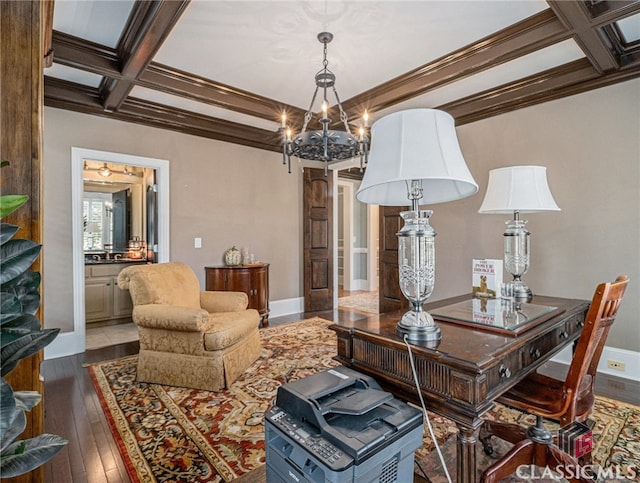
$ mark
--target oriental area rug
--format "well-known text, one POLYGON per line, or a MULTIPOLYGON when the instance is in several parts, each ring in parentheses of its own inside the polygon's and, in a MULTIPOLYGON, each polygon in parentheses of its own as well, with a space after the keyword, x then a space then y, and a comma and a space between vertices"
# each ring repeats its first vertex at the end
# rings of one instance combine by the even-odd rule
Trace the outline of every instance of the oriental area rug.
MULTIPOLYGON (((89 370, 108 422, 133 482, 228 482, 265 464, 264 439, 264 413, 273 402, 279 386, 338 364, 332 358, 336 353, 336 334, 328 328, 331 322, 317 318, 260 330, 263 354, 229 389, 213 392, 136 382, 137 355, 91 365, 89 370)), ((595 437, 594 462, 605 467, 613 465, 638 467, 640 463, 640 408, 611 400, 598 398, 593 416, 595 437)), ((430 420, 449 466, 454 467, 456 425, 445 418, 431 415, 430 420)), ((442 472, 436 458, 433 443, 426 430, 423 444, 416 454, 416 460, 434 482, 442 472)), ((526 424, 530 422, 527 416, 498 405, 487 416, 526 424)))
POLYGON ((338 306, 341 308, 345 308, 352 309, 370 314, 379 314, 379 292, 375 291, 370 292, 365 292, 338 298, 338 306))

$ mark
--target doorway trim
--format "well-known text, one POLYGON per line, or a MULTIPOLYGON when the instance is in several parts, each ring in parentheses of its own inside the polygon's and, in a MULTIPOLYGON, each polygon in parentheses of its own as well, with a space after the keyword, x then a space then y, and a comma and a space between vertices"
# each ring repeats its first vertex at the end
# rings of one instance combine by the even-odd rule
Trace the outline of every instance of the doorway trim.
POLYGON ((74 330, 70 332, 61 332, 44 350, 45 359, 61 357, 84 352, 86 347, 85 286, 82 211, 83 183, 83 165, 85 159, 108 163, 142 167, 156 170, 157 175, 156 182, 158 186, 158 262, 169 262, 170 246, 169 160, 72 147, 71 153, 72 223, 73 299, 73 310, 74 330))

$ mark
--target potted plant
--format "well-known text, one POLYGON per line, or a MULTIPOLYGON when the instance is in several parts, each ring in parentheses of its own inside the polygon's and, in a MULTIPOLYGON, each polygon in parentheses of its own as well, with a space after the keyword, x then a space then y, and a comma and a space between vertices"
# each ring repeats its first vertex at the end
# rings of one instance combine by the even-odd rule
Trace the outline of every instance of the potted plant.
MULTIPOLYGON (((39 255, 41 246, 30 240, 12 239, 20 227, 7 223, 0 223, 0 324, 1 370, 0 396, 2 408, 0 414, 0 477, 7 478, 30 472, 50 459, 68 443, 58 435, 42 434, 33 438, 22 440, 18 439, 26 427, 25 411, 30 410, 41 401, 41 395, 36 391, 14 391, 5 378, 18 364, 22 360, 41 350, 57 336, 59 329, 42 329, 39 320, 35 315, 40 305, 39 285, 41 280, 40 273, 29 269, 39 255)), ((0 200, 0 220, 24 204, 29 198, 25 195, 1 195, 0 200)), ((3 161, 0 166, 7 166, 7 162, 3 161)))

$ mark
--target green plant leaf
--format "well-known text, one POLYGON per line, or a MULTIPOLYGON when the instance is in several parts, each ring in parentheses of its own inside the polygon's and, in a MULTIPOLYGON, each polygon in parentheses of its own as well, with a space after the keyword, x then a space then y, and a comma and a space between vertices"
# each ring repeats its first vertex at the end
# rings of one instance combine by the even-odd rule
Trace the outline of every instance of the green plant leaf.
POLYGON ((0 223, 0 245, 3 244, 10 239, 15 235, 20 228, 16 225, 5 223, 0 223))
MULTIPOLYGON (((2 348, 0 352, 1 362, 0 375, 4 376, 14 369, 20 360, 30 356, 43 348, 55 339, 60 329, 48 329, 38 332, 32 332, 12 341, 5 346, 2 339, 2 348)), ((7 331, 2 329, 3 340, 7 331)))
MULTIPOLYGON (((28 331, 29 332, 37 332, 41 331, 41 327, 40 322, 38 318, 31 314, 22 313, 10 320, 3 321, 2 326, 0 328, 3 332, 4 336, 4 331, 17 330, 19 329, 28 331)), ((5 340, 0 341, 0 346, 5 347, 5 340)))
POLYGON ((26 426, 26 418, 23 411, 18 409, 16 403, 13 390, 3 377, 0 386, 0 396, 2 403, 0 406, 0 451, 2 451, 16 439, 24 430, 26 426))
POLYGON ((22 306, 22 311, 31 314, 35 314, 40 304, 40 296, 39 289, 41 278, 39 272, 28 270, 5 284, 0 285, 0 291, 4 293, 13 295, 17 297, 22 306))
POLYGON ((0 218, 4 218, 6 216, 10 214, 23 205, 28 199, 28 195, 2 195, 0 198, 0 218))
POLYGON ((17 409, 25 411, 30 411, 34 407, 41 401, 42 397, 37 391, 15 391, 14 396, 17 409))
POLYGON ((20 293, 26 293, 36 291, 38 291, 41 281, 40 273, 31 270, 27 270, 5 284, 0 285, 3 291, 12 291, 17 295, 20 293))
POLYGON ((63 448, 69 442, 60 436, 45 433, 32 438, 14 443, 6 448, 0 455, 1 460, 0 469, 0 477, 7 478, 17 476, 31 471, 49 460, 63 448))
POLYGON ((22 305, 19 299, 15 294, 4 291, 0 293, 0 326, 16 318, 22 314, 22 305))
POLYGON ((4 284, 17 277, 29 269, 29 268, 37 258, 41 250, 41 246, 29 240, 10 240, 0 246, 0 262, 2 265, 2 269, 0 272, 0 284, 4 284))

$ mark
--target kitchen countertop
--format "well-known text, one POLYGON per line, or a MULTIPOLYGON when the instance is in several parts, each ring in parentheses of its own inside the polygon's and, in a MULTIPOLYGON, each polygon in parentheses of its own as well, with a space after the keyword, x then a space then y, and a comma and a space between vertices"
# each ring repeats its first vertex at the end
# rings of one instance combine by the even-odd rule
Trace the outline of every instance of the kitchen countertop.
POLYGON ((124 258, 120 259, 103 259, 97 260, 89 259, 85 259, 84 264, 87 265, 116 264, 120 264, 141 263, 145 263, 150 262, 145 259, 127 259, 124 258))

